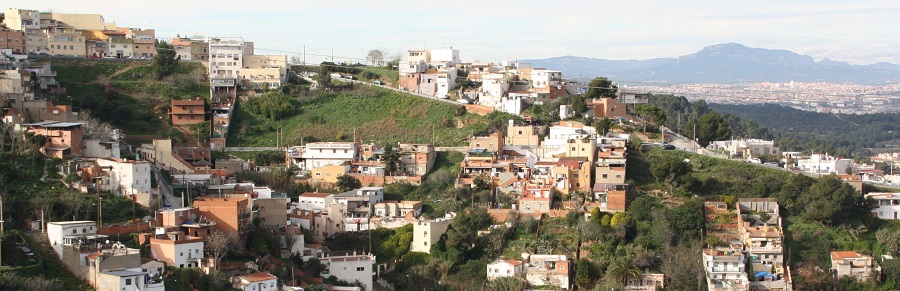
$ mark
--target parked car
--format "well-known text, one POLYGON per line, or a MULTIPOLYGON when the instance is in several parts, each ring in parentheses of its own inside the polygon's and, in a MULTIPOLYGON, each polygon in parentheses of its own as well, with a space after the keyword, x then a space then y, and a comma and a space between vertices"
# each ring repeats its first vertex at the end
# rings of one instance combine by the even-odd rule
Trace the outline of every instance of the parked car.
POLYGON ((459 103, 462 104, 469 104, 470 102, 466 99, 460 99, 456 101, 459 103))
POLYGON ((748 162, 756 164, 762 164, 761 160, 758 158, 751 158, 747 160, 749 161, 748 162))
POLYGON ((676 146, 666 143, 662 145, 663 149, 668 150, 674 150, 677 148, 675 147, 676 146))
POLYGON ((777 163, 773 162, 767 162, 763 164, 764 166, 775 167, 779 167, 779 165, 777 163))
POLYGON ((379 80, 377 80, 373 82, 373 84, 378 85, 382 85, 382 82, 379 80))

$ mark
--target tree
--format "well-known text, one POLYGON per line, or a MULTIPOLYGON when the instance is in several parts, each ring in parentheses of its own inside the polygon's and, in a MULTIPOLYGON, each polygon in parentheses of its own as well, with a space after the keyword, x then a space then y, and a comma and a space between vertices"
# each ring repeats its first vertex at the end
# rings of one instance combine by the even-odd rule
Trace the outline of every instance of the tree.
POLYGON ((670 185, 672 193, 674 195, 674 187, 677 186, 677 182, 679 178, 683 179, 690 174, 692 170, 690 165, 686 163, 677 156, 667 155, 663 156, 657 161, 651 165, 651 174, 659 181, 670 185))
POLYGON ((611 265, 607 271, 607 277, 614 281, 621 282, 623 286, 628 284, 628 281, 636 279, 640 276, 641 272, 637 267, 623 260, 620 260, 615 263, 611 265))
POLYGON ((571 102, 573 113, 573 117, 578 118, 580 118, 584 116, 584 112, 587 110, 587 106, 584 97, 580 95, 575 95, 572 99, 572 104, 571 102))
POLYGON ((461 253, 465 253, 473 248, 478 239, 477 234, 478 230, 486 228, 492 223, 492 219, 485 209, 479 207, 469 209, 461 212, 453 219, 449 228, 446 233, 447 237, 446 242, 446 246, 456 250, 461 253))
POLYGON ((876 233, 876 236, 878 243, 885 247, 889 254, 894 255, 900 254, 900 233, 895 229, 887 228, 883 228, 876 233))
POLYGON ((604 135, 610 131, 615 123, 615 120, 612 119, 604 116, 594 122, 594 126, 597 131, 598 134, 603 135, 604 135))
POLYGON ((593 276, 592 267, 591 262, 584 258, 581 258, 578 262, 576 268, 576 276, 575 281, 578 286, 585 289, 591 284, 593 276))
POLYGON ((314 277, 320 277, 321 272, 325 270, 325 265, 321 263, 321 261, 317 258, 313 257, 303 263, 303 268, 304 272, 314 277))
POLYGON ((584 95, 584 97, 589 99, 604 98, 615 98, 617 91, 618 87, 605 77, 597 77, 592 79, 588 86, 590 87, 584 95))
POLYGON ((360 181, 354 177, 349 175, 345 174, 344 175, 338 176, 335 185, 337 187, 343 191, 349 191, 355 189, 361 188, 362 186, 360 181))
POLYGON ((392 145, 388 145, 384 147, 384 153, 383 158, 385 165, 385 170, 386 174, 390 175, 394 174, 397 170, 400 160, 400 155, 398 151, 396 151, 392 145))
POLYGON ((298 55, 292 55, 290 59, 291 65, 305 65, 302 56, 298 55))
POLYGON ((173 46, 164 41, 158 41, 157 46, 156 55, 153 60, 152 65, 155 78, 159 80, 174 73, 177 67, 180 56, 177 56, 173 46))
POLYGON ((828 225, 832 224, 841 224, 848 223, 857 219, 863 219, 870 216, 870 212, 873 206, 871 201, 864 199, 863 196, 857 194, 854 188, 832 176, 820 178, 800 195, 797 203, 802 206, 801 215, 806 218, 812 220, 828 225))
POLYGON ((701 116, 697 119, 693 119, 687 123, 685 128, 686 136, 690 137, 696 133, 697 142, 703 147, 705 147, 713 141, 721 140, 725 140, 731 137, 732 132, 727 121, 719 114, 715 111, 711 111, 701 116), (696 128, 696 132, 694 132, 694 128, 696 128))
POLYGON ((645 104, 641 104, 636 106, 634 112, 636 117, 642 122, 643 130, 645 133, 648 124, 652 124, 655 126, 659 126, 663 125, 666 121, 666 115, 663 111, 656 107, 652 105, 645 104))
POLYGON ((705 220, 702 214, 702 204, 697 200, 689 200, 689 201, 668 211, 668 225, 675 235, 675 239, 691 240, 699 236, 705 224, 705 220))
POLYGON ((331 80, 330 71, 328 70, 328 66, 321 65, 317 74, 317 81, 320 88, 327 88, 331 85, 331 80))
POLYGON ((383 66, 384 64, 384 54, 381 50, 377 49, 373 49, 369 51, 367 55, 367 59, 372 66, 383 66))
POLYGON ((616 227, 620 225, 621 224, 627 224, 630 218, 628 214, 624 212, 619 212, 615 214, 611 218, 610 222, 610 226, 612 227, 616 227))
POLYGON ((237 250, 238 246, 236 233, 221 231, 216 231, 209 236, 205 244, 208 252, 212 255, 215 260, 217 268, 219 265, 219 261, 229 253, 237 250))

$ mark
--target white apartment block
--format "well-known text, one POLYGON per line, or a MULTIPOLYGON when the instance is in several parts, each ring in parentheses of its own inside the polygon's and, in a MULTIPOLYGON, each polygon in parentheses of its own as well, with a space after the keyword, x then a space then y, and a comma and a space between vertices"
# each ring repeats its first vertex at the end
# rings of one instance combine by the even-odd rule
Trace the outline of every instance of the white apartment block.
POLYGON ((347 211, 347 217, 361 218, 370 216, 374 214, 375 204, 384 201, 384 187, 362 187, 364 188, 357 189, 339 194, 334 196, 335 203, 342 204, 347 211))
POLYGON ((730 290, 748 290, 749 286, 749 280, 745 268, 745 258, 740 246, 734 246, 731 248, 726 248, 704 249, 702 263, 704 266, 709 291, 730 290))
POLYGON ((243 66, 244 42, 242 38, 209 38, 209 75, 211 95, 215 101, 224 97, 236 97, 237 82, 239 75, 239 71, 243 66))
POLYGON ((894 193, 870 193, 865 195, 866 198, 873 198, 877 202, 876 207, 871 211, 875 216, 881 219, 890 220, 897 220, 900 212, 900 194, 894 193))
POLYGON ((150 180, 152 175, 150 162, 146 161, 122 159, 97 159, 96 162, 102 168, 109 168, 109 180, 111 191, 119 195, 146 194, 150 193, 152 189, 150 180))
POLYGON ((438 218, 440 219, 429 220, 416 222, 413 227, 414 229, 412 245, 410 251, 430 253, 431 247, 440 240, 440 238, 448 229, 452 219, 448 218, 438 218))
POLYGON ((531 73, 532 88, 541 89, 552 87, 560 86, 562 79, 562 71, 544 70, 533 70, 531 73))
POLYGON ((301 210, 322 211, 326 210, 327 206, 334 203, 334 195, 329 193, 318 193, 308 192, 302 194, 297 197, 297 202, 293 203, 293 207, 301 210))

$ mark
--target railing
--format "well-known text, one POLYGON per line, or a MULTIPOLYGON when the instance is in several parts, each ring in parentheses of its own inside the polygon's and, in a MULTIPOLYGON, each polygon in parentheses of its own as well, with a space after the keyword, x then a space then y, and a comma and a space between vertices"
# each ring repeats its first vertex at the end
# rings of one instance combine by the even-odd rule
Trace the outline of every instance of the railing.
POLYGON ((732 267, 713 267, 712 269, 711 267, 711 272, 744 272, 744 268, 742 267, 736 267, 738 268, 732 267))

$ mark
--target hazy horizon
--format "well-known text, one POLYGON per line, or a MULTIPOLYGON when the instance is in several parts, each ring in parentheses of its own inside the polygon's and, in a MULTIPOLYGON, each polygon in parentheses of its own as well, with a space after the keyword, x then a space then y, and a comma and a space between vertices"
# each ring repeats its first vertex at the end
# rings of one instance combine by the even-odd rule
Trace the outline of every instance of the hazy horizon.
POLYGON ((308 62, 320 62, 329 58, 333 51, 335 61, 363 59, 369 49, 381 49, 390 54, 413 48, 438 48, 451 45, 459 50, 463 61, 492 61, 557 57, 566 55, 617 60, 675 57, 690 54, 710 45, 733 42, 752 47, 787 50, 811 56, 817 61, 825 58, 855 64, 870 64, 878 62, 900 63, 900 2, 878 0, 847 3, 840 1, 763 1, 734 3, 717 1, 656 1, 632 3, 519 1, 513 4, 461 0, 448 7, 442 3, 403 3, 387 1, 380 5, 360 1, 318 2, 270 1, 256 5, 244 5, 237 1, 158 1, 146 7, 106 5, 99 1, 10 0, 4 8, 12 7, 64 13, 102 14, 107 21, 114 21, 118 26, 156 28, 158 38, 171 38, 177 35, 238 36, 254 42, 259 54, 301 54, 305 44, 308 62))

